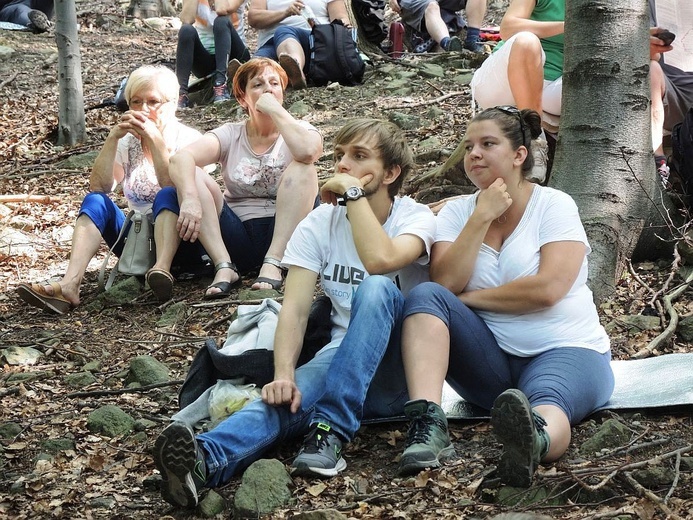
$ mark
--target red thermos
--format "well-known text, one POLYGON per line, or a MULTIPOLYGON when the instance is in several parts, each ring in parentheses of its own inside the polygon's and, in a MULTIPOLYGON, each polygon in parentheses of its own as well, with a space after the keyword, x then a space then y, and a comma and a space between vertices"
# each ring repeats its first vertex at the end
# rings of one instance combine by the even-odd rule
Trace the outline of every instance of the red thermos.
POLYGON ((392 44, 392 48, 390 52, 391 57, 398 59, 402 57, 404 48, 403 40, 404 38, 404 25, 400 22, 396 21, 392 22, 389 28, 389 33, 388 38, 392 44))

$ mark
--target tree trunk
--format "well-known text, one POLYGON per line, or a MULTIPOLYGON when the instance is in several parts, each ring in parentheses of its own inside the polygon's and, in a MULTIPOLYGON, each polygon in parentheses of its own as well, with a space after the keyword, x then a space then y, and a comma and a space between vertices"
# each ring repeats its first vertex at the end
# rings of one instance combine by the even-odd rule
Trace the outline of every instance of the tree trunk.
POLYGON ((55 10, 56 18, 55 33, 58 50, 59 105, 58 144, 72 146, 85 140, 86 132, 83 91, 81 73, 81 57, 78 36, 75 4, 75 0, 55 0, 55 10))
POLYGON ((616 281, 635 247, 657 191, 650 135, 650 110, 648 26, 647 0, 572 0, 566 3, 565 46, 562 111, 558 144, 551 179, 551 185, 568 193, 576 200, 591 246, 589 281, 598 303, 612 295, 616 281))

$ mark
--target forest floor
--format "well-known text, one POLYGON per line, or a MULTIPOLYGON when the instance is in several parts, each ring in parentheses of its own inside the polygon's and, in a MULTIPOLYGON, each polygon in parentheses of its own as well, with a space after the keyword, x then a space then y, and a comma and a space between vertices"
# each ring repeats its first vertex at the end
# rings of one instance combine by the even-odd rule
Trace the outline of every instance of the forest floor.
MULTIPOLYGON (((21 432, 0 441, 0 518, 187 518, 191 515, 163 502, 150 476, 156 473, 151 453, 155 437, 177 408, 177 384, 141 392, 75 395, 65 376, 84 371, 84 363, 97 361, 96 382, 80 391, 120 390, 123 386, 121 375, 133 357, 148 354, 170 367, 172 380, 182 380, 195 353, 206 337, 224 338, 229 318, 241 301, 232 298, 212 305, 200 303, 207 280, 177 282, 173 300, 187 303, 185 315, 171 327, 156 325, 164 310, 148 292, 130 304, 107 308, 98 313, 85 308, 97 297, 96 273, 106 250, 102 250, 88 270, 82 290, 82 306, 59 318, 23 305, 13 292, 18 283, 50 279, 64 272, 70 249, 70 231, 88 184, 89 169, 62 162, 78 154, 98 150, 118 114, 113 107, 94 108, 114 95, 121 80, 138 64, 174 59, 176 30, 125 19, 119 7, 104 1, 79 4, 80 38, 88 137, 82 145, 66 149, 55 145, 58 108, 57 53, 54 35, 0 31, 0 45, 15 48, 16 54, 0 63, 0 196, 28 194, 44 198, 34 202, 0 202, 0 238, 12 237, 12 249, 0 248, 0 348, 30 345, 44 354, 34 365, 12 365, 2 359, 0 423, 19 423, 21 432), (137 435, 108 438, 91 433, 85 424, 88 413, 105 404, 117 405, 138 419, 148 419, 157 425, 137 435), (74 447, 45 456, 47 439, 72 439, 74 447), (30 377, 21 383, 8 381, 17 374, 30 377)), ((272 514, 272 518, 289 518, 297 512, 332 507, 353 518, 483 518, 506 511, 528 511, 556 518, 693 518, 693 474, 672 454, 693 442, 691 408, 600 412, 575 428, 572 447, 559 462, 542 467, 529 494, 544 493, 544 499, 513 507, 496 503, 491 479, 499 450, 486 421, 455 421, 450 424, 460 461, 408 480, 396 477, 396 460, 403 448, 406 424, 389 423, 364 426, 345 452, 349 466, 340 477, 318 483, 296 478, 293 506, 272 514), (585 461, 575 449, 608 418, 619 419, 631 434, 623 447, 585 461), (630 478, 632 469, 653 465, 667 468, 673 477, 647 489, 630 478)), ((471 72, 457 61, 440 79, 419 74, 421 64, 431 60, 445 67, 447 58, 409 57, 398 64, 375 58, 363 86, 354 89, 334 86, 287 93, 286 106, 307 105, 306 118, 325 134, 325 153, 318 165, 323 179, 331 173, 331 137, 345 119, 352 116, 388 117, 392 112, 428 117, 426 124, 407 131, 419 159, 419 175, 405 185, 412 197, 439 188, 422 181, 455 148, 469 118, 469 89, 459 78, 471 72), (409 71, 410 95, 393 94, 386 87, 393 69, 409 71), (420 153, 419 146, 430 136, 438 139, 437 153, 420 153)), ((636 264, 619 281, 616 295, 599 309, 604 326, 627 315, 646 314, 663 316, 661 326, 642 331, 619 325, 610 328, 614 359, 629 359, 664 329, 668 320, 652 302, 681 283, 677 273, 670 279, 672 259, 636 264)), ((204 131, 243 116, 234 101, 219 105, 194 107, 179 114, 183 121, 204 131)), ((651 355, 693 351, 690 345, 674 334, 651 355)), ((690 289, 676 299, 675 308, 682 318, 693 313, 690 289)), ((293 442, 270 454, 288 463, 299 445, 293 442)), ((230 500, 238 484, 236 479, 218 492, 230 500)), ((491 11, 486 22, 496 25, 500 17, 491 11)))

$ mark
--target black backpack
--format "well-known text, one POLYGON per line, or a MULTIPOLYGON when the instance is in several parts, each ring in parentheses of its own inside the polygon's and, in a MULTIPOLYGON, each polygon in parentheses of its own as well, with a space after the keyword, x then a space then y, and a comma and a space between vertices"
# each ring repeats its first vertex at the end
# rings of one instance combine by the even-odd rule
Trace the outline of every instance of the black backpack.
POLYGON ((365 64, 360 55, 352 34, 352 30, 344 26, 339 19, 329 24, 317 24, 312 28, 311 37, 311 53, 308 77, 315 86, 323 86, 331 82, 338 82, 343 85, 352 86, 362 82, 365 69, 365 64))
POLYGON ((680 182, 688 208, 693 207, 693 107, 690 107, 682 122, 678 123, 673 127, 671 135, 672 151, 672 155, 668 164, 670 169, 670 175, 680 182))

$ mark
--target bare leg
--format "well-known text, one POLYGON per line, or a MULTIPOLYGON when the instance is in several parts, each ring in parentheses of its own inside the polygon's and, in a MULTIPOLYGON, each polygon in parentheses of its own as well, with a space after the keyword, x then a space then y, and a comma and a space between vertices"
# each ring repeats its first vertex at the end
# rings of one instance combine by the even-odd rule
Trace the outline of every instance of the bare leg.
POLYGON ((546 420, 547 424, 545 428, 550 437, 550 448, 548 453, 543 459, 544 462, 550 462, 556 460, 562 456, 568 448, 571 438, 571 427, 568 419, 564 412, 558 407, 554 405, 540 405, 533 409, 546 420))
POLYGON ((305 56, 303 50, 303 48, 299 42, 292 38, 290 38, 285 40, 277 47, 276 51, 278 56, 285 53, 288 54, 296 60, 302 70, 305 65, 305 56))
POLYGON ((440 44, 444 37, 449 37, 449 31, 446 25, 443 21, 440 12, 440 8, 438 2, 430 2, 426 8, 424 17, 426 28, 431 38, 440 44))
MULTIPOLYGON (((72 246, 67 270, 63 278, 58 282, 61 287, 63 297, 75 306, 79 304, 80 300, 79 296, 81 283, 85 272, 89 262, 97 252, 100 246, 102 239, 99 229, 87 215, 83 214, 77 218, 75 225, 72 238, 72 246)), ((46 293, 50 295, 54 294, 53 288, 49 285, 45 285, 44 288, 46 293)))
MULTIPOLYGON (((219 216, 225 204, 222 193, 217 183, 206 173, 198 168, 196 172, 196 182, 203 210, 199 239, 214 265, 224 262, 230 262, 231 258, 224 244, 219 223, 219 216)), ((213 283, 225 281, 232 283, 241 277, 229 267, 216 272, 213 283)), ((221 292, 220 288, 211 288, 206 293, 210 294, 221 292)))
POLYGON ((480 28, 483 22, 483 19, 486 13, 487 5, 487 0, 468 0, 465 8, 465 12, 467 20, 467 24, 469 27, 480 28))
POLYGON ((178 215, 168 210, 163 210, 157 215, 154 228, 154 233, 156 248, 156 262, 152 269, 161 269, 169 273, 174 257, 181 241, 176 226, 178 215))
POLYGON ((657 61, 651 60, 650 65, 651 106, 651 129, 653 150, 655 155, 664 155, 663 146, 663 136, 664 114, 663 97, 665 93, 666 87, 663 70, 657 61))
POLYGON ((519 109, 532 109, 542 114, 543 77, 542 51, 539 38, 530 33, 524 32, 517 35, 511 49, 508 64, 508 78, 510 86, 516 105, 519 109))
MULTIPOLYGON (((282 261, 287 243, 299 222, 312 210, 317 194, 317 172, 314 166, 292 161, 283 173, 277 193, 275 223, 273 236, 266 255, 282 261)), ((265 263, 261 267, 258 277, 266 277, 273 280, 281 280, 282 276, 281 270, 272 264, 265 263)), ((271 289, 270 285, 266 283, 257 283, 252 285, 252 289, 271 289)))
POLYGON ((449 349, 450 341, 449 330, 443 321, 433 315, 425 314, 413 314, 405 319, 402 330, 402 357, 405 370, 407 386, 411 400, 423 399, 440 405, 442 400, 442 391, 449 364, 449 349))

